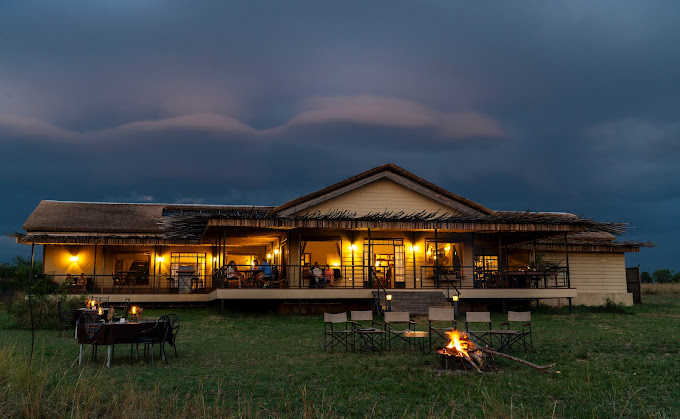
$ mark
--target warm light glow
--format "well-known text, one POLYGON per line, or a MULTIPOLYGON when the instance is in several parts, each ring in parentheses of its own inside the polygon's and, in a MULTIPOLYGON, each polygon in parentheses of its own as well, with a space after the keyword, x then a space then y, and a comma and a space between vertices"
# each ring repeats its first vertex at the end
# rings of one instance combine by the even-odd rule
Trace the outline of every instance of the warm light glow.
POLYGON ((77 263, 79 259, 79 257, 74 255, 70 257, 70 261, 73 263, 77 263))
POLYGON ((450 246, 448 243, 445 247, 445 251, 449 251, 450 250, 450 246))
POLYGON ((417 252, 419 248, 418 247, 417 245, 414 245, 412 248, 413 251, 416 252, 417 252))
POLYGON ((267 259, 271 259, 271 255, 272 257, 271 253, 270 253, 266 255, 267 259))
POLYGON ((163 261, 163 257, 159 256, 158 256, 156 260, 157 260, 158 263, 162 263, 163 261))
POLYGON ((212 258, 213 262, 216 262, 218 258, 215 256, 212 258))
POLYGON ((103 310, 101 306, 100 306, 98 310, 98 315, 103 315, 103 310))
POLYGON ((137 308, 136 306, 132 306, 131 309, 131 313, 134 315, 138 314, 137 313, 137 308))
POLYGON ((453 302, 455 302, 459 301, 459 296, 457 295, 455 295, 451 297, 453 302))
POLYGON ((279 254, 279 249, 274 249, 274 254, 277 255, 279 254))
MULTIPOLYGON (((467 341, 465 343, 461 343, 461 333, 455 330, 445 332, 450 337, 450 341, 446 348, 449 349, 456 349, 456 351, 466 357, 469 357, 468 350, 468 345, 467 341)), ((463 335, 463 339, 466 340, 468 336, 463 335)))
POLYGON ((386 296, 386 300, 389 301, 393 300, 392 299, 392 295, 391 294, 387 294, 386 296))
POLYGON ((340 264, 336 262, 337 263, 333 263, 333 266, 337 267, 341 265, 340 264))
POLYGON ((353 243, 350 247, 352 251, 356 251, 357 250, 357 246, 354 244, 353 243))
POLYGON ((380 262, 376 261, 375 266, 378 267, 380 266, 380 262))

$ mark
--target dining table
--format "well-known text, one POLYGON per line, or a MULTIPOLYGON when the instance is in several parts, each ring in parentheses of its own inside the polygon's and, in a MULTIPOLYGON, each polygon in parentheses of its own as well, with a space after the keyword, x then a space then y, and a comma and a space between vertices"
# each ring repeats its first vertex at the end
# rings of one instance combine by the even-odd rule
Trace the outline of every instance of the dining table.
MULTIPOLYGON (((99 322, 80 324, 76 326, 76 337, 80 346, 79 365, 82 365, 82 353, 83 345, 108 346, 107 353, 107 367, 110 367, 114 345, 119 344, 132 344, 138 335, 154 327, 157 323, 156 321, 120 322, 107 322, 99 321, 99 322)), ((173 344, 172 333, 170 329, 165 337, 165 341, 171 345, 173 344)))

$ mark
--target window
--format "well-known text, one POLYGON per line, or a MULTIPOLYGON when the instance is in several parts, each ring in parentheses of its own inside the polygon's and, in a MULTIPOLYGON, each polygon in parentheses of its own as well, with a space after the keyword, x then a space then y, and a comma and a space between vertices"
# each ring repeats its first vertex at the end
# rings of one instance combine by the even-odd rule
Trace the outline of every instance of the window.
POLYGON ((463 244, 455 242, 447 242, 437 241, 435 250, 435 240, 426 240, 426 255, 427 265, 436 265, 444 267, 452 267, 459 270, 461 266, 463 244))
POLYGON ((136 284, 141 285, 148 284, 149 280, 150 264, 151 256, 150 252, 140 252, 138 253, 117 253, 115 256, 115 263, 114 268, 115 274, 125 278, 128 275, 132 275, 135 279, 136 284))
POLYGON ((206 265, 206 253, 171 253, 171 274, 172 278, 177 279, 180 273, 194 276, 200 279, 205 279, 206 265))

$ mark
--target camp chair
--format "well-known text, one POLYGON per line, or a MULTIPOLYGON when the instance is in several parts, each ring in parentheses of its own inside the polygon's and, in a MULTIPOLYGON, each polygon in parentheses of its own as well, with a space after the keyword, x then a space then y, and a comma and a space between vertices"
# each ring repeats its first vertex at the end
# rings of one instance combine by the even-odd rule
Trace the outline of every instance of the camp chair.
MULTIPOLYGON (((77 340, 81 335, 83 337, 88 336, 87 341, 92 347, 92 353, 91 357, 94 361, 96 358, 96 345, 92 344, 93 340, 93 336, 89 338, 88 328, 95 324, 96 324, 96 320, 90 313, 84 312, 79 315, 79 316, 76 322, 75 332, 75 336, 77 340)), ((82 359, 83 347, 84 343, 80 343, 80 347, 78 361, 79 359, 79 365, 82 365, 82 359)))
POLYGON ((166 340, 171 329, 171 323, 169 318, 167 315, 163 315, 158 319, 153 327, 142 332, 136 335, 132 340, 130 357, 132 362, 133 345, 136 345, 137 349, 140 343, 144 345, 144 357, 146 358, 150 347, 152 365, 154 365, 154 345, 158 343, 160 350, 160 354, 165 362, 168 363, 165 352, 164 343, 166 340))
MULTIPOLYGON (((177 351, 176 347, 177 337, 180 325, 180 320, 178 314, 169 314, 165 316, 169 319, 170 325, 170 329, 166 341, 163 342, 163 346, 167 340, 173 347, 176 357, 177 355, 177 351)), ((166 349, 163 349, 164 354, 166 349)))
POLYGON ((344 346, 346 350, 351 348, 353 350, 354 341, 350 338, 353 336, 353 328, 352 323, 347 320, 347 312, 341 313, 324 313, 324 351, 330 348, 332 354, 334 346, 339 345, 344 346))
POLYGON ((521 323, 521 330, 517 330, 515 335, 510 337, 507 344, 508 348, 512 348, 514 344, 521 343, 525 351, 527 350, 527 337, 529 337, 529 346, 533 351, 533 344, 531 322, 531 311, 521 312, 508 311, 508 320, 501 323, 501 329, 504 325, 508 331, 513 323, 521 323))
POLYGON ((432 350, 432 345, 438 341, 442 340, 447 343, 449 339, 446 335, 446 332, 457 328, 457 322, 455 319, 455 309, 452 307, 442 307, 432 308, 429 308, 428 322, 429 326, 429 349, 432 350), (438 325, 433 326, 433 322, 447 322, 444 328, 438 325))
POLYGON ((62 331, 67 328, 73 324, 73 320, 74 314, 72 311, 64 310, 63 305, 63 299, 58 300, 57 312, 59 327, 58 336, 62 337, 62 331))
POLYGON ((492 338, 492 323, 490 317, 490 312, 466 312, 465 328, 466 332, 470 338, 477 344, 481 346, 493 346, 491 338, 492 338), (482 323, 488 324, 488 329, 476 330, 470 330, 469 325, 471 323, 477 324, 482 323))
POLYGON ((387 332, 388 346, 388 350, 391 350, 393 340, 399 339, 406 343, 410 348, 411 343, 405 335, 406 333, 415 331, 415 322, 410 319, 410 312, 384 312, 385 325, 385 329, 387 332), (398 325, 405 325, 407 329, 396 330, 392 328, 398 325))

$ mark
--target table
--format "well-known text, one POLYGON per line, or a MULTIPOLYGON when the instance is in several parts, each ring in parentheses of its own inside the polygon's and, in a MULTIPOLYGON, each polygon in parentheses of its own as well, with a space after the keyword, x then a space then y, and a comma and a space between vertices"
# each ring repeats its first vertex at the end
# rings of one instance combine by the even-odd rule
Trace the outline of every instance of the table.
POLYGON ((409 340, 410 348, 415 349, 417 346, 421 352, 424 352, 426 338, 429 338, 429 332, 423 331, 407 331, 403 333, 403 337, 409 340))
MULTIPOLYGON (((144 322, 108 323, 98 323, 82 325, 78 325, 76 329, 77 340, 80 345, 79 365, 82 365, 82 347, 85 344, 98 345, 104 345, 108 346, 107 362, 107 367, 110 367, 113 346, 116 344, 131 344, 139 334, 152 328, 158 323, 155 321, 142 321, 144 322)), ((165 341, 172 345, 172 330, 166 336, 165 341)))
POLYGON ((386 331, 378 329, 358 329, 354 331, 357 340, 354 346, 356 350, 356 343, 358 343, 358 348, 359 352, 374 352, 381 353, 384 349, 386 337, 386 331))
POLYGON ((547 288, 548 277, 555 277, 555 287, 557 287, 557 272, 553 271, 508 271, 507 274, 508 279, 513 279, 519 286, 519 280, 523 278, 525 284, 532 288, 539 288, 539 284, 542 278, 543 280, 543 288, 547 288))
POLYGON ((504 352, 504 350, 511 350, 514 339, 512 339, 522 332, 519 330, 494 329, 489 331, 490 340, 492 343, 495 337, 498 342, 498 346, 494 347, 500 352, 504 352))

